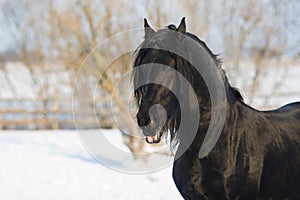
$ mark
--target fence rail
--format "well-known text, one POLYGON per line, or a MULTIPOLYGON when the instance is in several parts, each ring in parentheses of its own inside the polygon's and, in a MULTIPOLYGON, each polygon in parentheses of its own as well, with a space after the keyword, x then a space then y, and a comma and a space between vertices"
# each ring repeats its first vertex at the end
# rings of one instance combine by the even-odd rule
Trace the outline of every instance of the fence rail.
MULTIPOLYGON (((25 98, 0 98, 0 130, 3 129, 73 129, 77 128, 80 129, 111 128, 116 127, 114 116, 119 112, 113 105, 110 98, 107 96, 100 96, 95 99, 80 99, 80 102, 72 102, 72 99, 58 97, 44 98, 38 97, 33 99, 25 98)), ((275 100, 278 98, 283 98, 294 97, 296 93, 279 93, 277 94, 273 94, 271 98, 269 94, 260 94, 256 95, 256 99, 265 100, 275 100)), ((268 105, 262 105, 265 109, 269 109, 268 105)), ((277 107, 273 105, 272 108, 277 107)))
POLYGON ((112 112, 113 110, 110 98, 104 96, 96 99, 90 99, 92 100, 85 99, 79 102, 72 104, 72 100, 52 97, 53 98, 41 98, 39 97, 34 99, 24 98, 4 98, 0 99, 0 129, 73 129, 78 128, 82 129, 105 128, 110 128, 114 127, 114 121, 112 112), (77 120, 73 120, 75 115, 77 120))

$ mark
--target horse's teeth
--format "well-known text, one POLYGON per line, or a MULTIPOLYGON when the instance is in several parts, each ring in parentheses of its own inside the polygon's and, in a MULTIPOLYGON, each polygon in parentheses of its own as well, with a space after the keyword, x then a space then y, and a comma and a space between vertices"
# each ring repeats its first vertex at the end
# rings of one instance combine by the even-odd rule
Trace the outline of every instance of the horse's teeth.
POLYGON ((161 134, 157 133, 153 136, 146 136, 147 141, 148 143, 152 143, 158 141, 160 136, 160 135, 161 134))
POLYGON ((151 136, 147 136, 147 139, 149 143, 152 143, 153 141, 153 137, 151 136))

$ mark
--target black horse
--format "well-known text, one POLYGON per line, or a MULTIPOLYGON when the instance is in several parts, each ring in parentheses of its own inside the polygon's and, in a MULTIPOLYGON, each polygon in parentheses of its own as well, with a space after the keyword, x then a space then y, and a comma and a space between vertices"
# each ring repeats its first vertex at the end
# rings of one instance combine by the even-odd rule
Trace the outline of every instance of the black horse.
MULTIPOLYGON (((173 179, 184 199, 300 199, 300 102, 291 103, 273 111, 259 111, 245 104, 242 97, 238 91, 230 85, 224 72, 221 67, 221 61, 208 48, 205 43, 192 34, 186 31, 185 19, 183 18, 179 26, 171 25, 155 32, 149 25, 145 18, 145 39, 136 52, 134 62, 133 81, 135 88, 135 96, 139 109, 137 116, 137 121, 142 130, 148 143, 158 143, 163 133, 170 132, 172 141, 176 141, 177 149, 173 169, 173 179), (197 67, 201 70, 205 68, 216 70, 224 83, 225 101, 216 92, 217 100, 217 105, 221 104, 225 105, 224 124, 217 142, 209 153, 202 157, 198 155, 212 119, 213 102, 207 82, 207 77, 197 71, 197 67), (189 132, 189 128, 179 129, 184 120, 188 124, 190 120, 185 120, 182 116, 184 107, 190 112, 190 116, 194 117, 195 109, 200 111, 199 123, 194 136, 189 132), (155 65, 167 66, 179 73, 188 81, 196 96, 198 102, 190 101, 190 91, 174 80, 180 76, 164 70, 153 72, 155 65), (159 84, 149 80, 149 84, 140 85, 139 83, 148 79, 151 75, 166 82, 169 85, 159 84), (185 36, 196 44, 195 48, 186 45, 185 36), (182 104, 178 98, 178 94, 187 97, 187 101, 182 104), (195 57, 201 61, 196 66, 189 61, 195 57), (137 70, 139 66, 145 66, 145 69, 149 69, 149 73, 137 70), (173 84, 179 90, 175 92, 170 88, 173 84), (157 111, 150 112, 152 105, 157 111), (159 111, 163 106, 164 112, 159 111)), ((216 77, 208 77, 209 80, 216 77)))

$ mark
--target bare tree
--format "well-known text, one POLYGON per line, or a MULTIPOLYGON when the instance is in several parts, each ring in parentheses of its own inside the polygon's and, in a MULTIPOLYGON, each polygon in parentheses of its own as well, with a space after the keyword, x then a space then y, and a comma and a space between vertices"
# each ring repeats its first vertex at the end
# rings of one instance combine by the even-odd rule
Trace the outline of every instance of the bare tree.
MULTIPOLYGON (((272 64, 273 69, 287 67, 287 65, 283 63, 283 58, 288 46, 287 39, 286 28, 291 22, 287 21, 283 13, 287 6, 280 1, 264 1, 248 0, 243 2, 227 1, 223 1, 223 24, 222 28, 226 65, 232 76, 234 84, 242 84, 242 88, 249 91, 247 100, 251 103, 258 94, 262 79, 264 77, 268 74, 269 68, 272 64), (249 72, 254 71, 248 75, 248 81, 244 81, 241 79, 246 71, 249 72), (252 74, 252 76, 249 81, 249 76, 252 74), (251 65, 255 66, 252 69, 251 65)), ((274 86, 273 94, 277 88, 274 86)))
MULTIPOLYGON (((102 79, 98 82, 100 90, 113 95, 114 104, 118 109, 120 118, 130 135, 127 141, 129 148, 134 152, 139 152, 143 150, 144 141, 135 137, 139 132, 132 125, 127 115, 127 101, 121 91, 115 92, 115 83, 119 81, 120 75, 129 70, 132 56, 128 54, 120 56, 107 70, 104 62, 108 56, 113 54, 116 49, 121 49, 127 46, 132 42, 132 38, 111 44, 104 51, 95 47, 102 41, 119 32, 142 26, 142 17, 148 17, 152 27, 162 27, 171 23, 179 22, 181 17, 186 16, 189 30, 207 41, 216 41, 216 32, 221 43, 215 48, 219 49, 223 48, 222 56, 225 60, 225 66, 231 75, 234 84, 250 91, 248 101, 252 102, 261 84, 261 80, 268 72, 267 66, 275 63, 275 67, 288 68, 287 64, 283 63, 284 52, 288 50, 288 37, 285 30, 295 26, 299 22, 291 17, 287 19, 290 7, 294 7, 298 5, 296 0, 287 3, 282 1, 270 1, 247 0, 242 2, 236 1, 195 1, 137 1, 126 2, 119 0, 96 0, 78 1, 74 0, 62 2, 56 0, 40 1, 28 1, 5 0, 1 9, 10 23, 10 32, 15 42, 15 48, 19 57, 24 63, 31 75, 32 85, 40 96, 47 97, 53 95, 50 91, 50 78, 44 75, 42 82, 39 77, 42 71, 55 72, 56 69, 47 67, 49 62, 60 63, 68 73, 74 76, 80 68, 83 61, 88 57, 88 73, 93 75, 94 81, 102 73, 102 79), (248 81, 243 80, 245 71, 250 72, 249 68, 245 69, 244 62, 251 59, 253 67, 251 77, 247 73, 248 81), (250 85, 241 85, 245 83, 250 85)), ((85 83, 91 80, 87 77, 82 83, 82 92, 93 92, 92 87, 85 83)), ((274 93, 284 76, 273 87, 274 93)), ((72 87, 74 79, 67 83, 72 87)), ((300 46, 296 42, 294 48, 300 46)), ((12 82, 11 89, 14 90, 12 82)), ((265 99, 265 104, 269 103, 265 99)))
MULTIPOLYGON (((115 75, 116 67, 111 67, 106 71, 105 61, 108 54, 115 48, 121 48, 127 41, 121 41, 124 43, 112 44, 106 51, 96 48, 100 41, 129 26, 124 19, 121 27, 117 27, 113 20, 115 20, 112 12, 113 4, 119 5, 124 4, 123 7, 129 6, 120 1, 109 2, 95 1, 70 1, 65 4, 61 4, 57 1, 36 1, 34 7, 27 10, 27 3, 33 3, 29 1, 24 3, 24 9, 18 12, 34 11, 22 19, 15 19, 15 16, 11 16, 11 12, 6 13, 17 23, 13 24, 19 43, 15 45, 20 48, 19 59, 22 60, 32 76, 32 84, 40 87, 35 87, 42 96, 49 97, 49 83, 47 76, 43 76, 44 80, 40 82, 39 77, 43 63, 45 63, 43 70, 55 70, 53 69, 46 69, 46 62, 62 63, 66 70, 75 75, 80 68, 82 62, 87 56, 93 65, 88 66, 89 72, 97 79, 102 73, 102 79, 98 82, 99 88, 112 96, 114 104, 118 109, 118 114, 128 135, 127 146, 135 153, 143 151, 144 140, 137 137, 138 131, 132 123, 127 114, 127 102, 120 93, 120 91, 114 91, 114 85, 120 77, 115 75), (38 63, 39 67, 34 64, 38 63)), ((130 55, 124 55, 119 58, 118 69, 116 70, 123 71, 128 70, 130 66, 130 55)), ((3 9, 8 10, 15 11, 14 1, 7 1, 3 9)), ((91 88, 83 88, 83 92, 94 92, 91 88)), ((68 84, 73 85, 73 80, 68 84)), ((84 82, 83 87, 88 86, 84 82)), ((90 62, 83 64, 91 64, 90 62)), ((89 80, 89 76, 85 79, 89 80)))

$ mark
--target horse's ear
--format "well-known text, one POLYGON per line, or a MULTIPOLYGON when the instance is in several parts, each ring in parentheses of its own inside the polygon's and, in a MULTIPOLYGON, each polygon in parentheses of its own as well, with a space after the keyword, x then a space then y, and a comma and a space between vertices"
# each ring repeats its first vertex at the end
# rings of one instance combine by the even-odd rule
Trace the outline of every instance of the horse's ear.
POLYGON ((155 32, 150 26, 148 23, 146 18, 144 18, 144 25, 145 35, 145 39, 147 39, 151 37, 155 32))
POLYGON ((180 23, 180 24, 176 30, 181 33, 185 33, 186 32, 186 28, 185 17, 183 17, 180 23))

